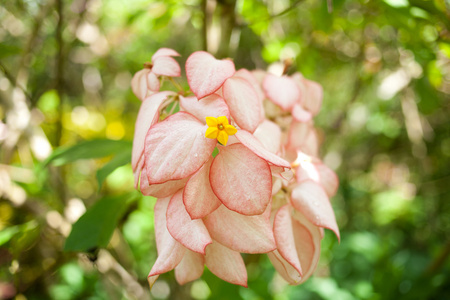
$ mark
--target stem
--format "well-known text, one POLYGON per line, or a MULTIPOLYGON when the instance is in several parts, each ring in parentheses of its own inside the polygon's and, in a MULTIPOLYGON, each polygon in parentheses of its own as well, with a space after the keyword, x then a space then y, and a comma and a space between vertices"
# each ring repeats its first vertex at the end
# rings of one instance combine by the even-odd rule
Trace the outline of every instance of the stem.
POLYGON ((269 16, 268 18, 259 20, 256 22, 255 22, 248 24, 239 24, 239 27, 243 27, 247 26, 249 27, 253 26, 262 22, 267 22, 271 21, 271 20, 284 15, 290 12, 296 8, 303 0, 296 0, 292 5, 280 12, 269 16))
POLYGON ((333 4, 332 0, 327 0, 327 5, 328 13, 332 13, 333 9, 333 4))
POLYGON ((20 89, 24 94, 29 101, 32 101, 32 97, 22 85, 18 83, 14 76, 11 73, 0 60, 0 69, 13 86, 20 89))
POLYGON ((203 46, 202 47, 204 51, 208 51, 208 17, 207 4, 207 0, 202 0, 201 4, 201 8, 203 13, 202 35, 203 39, 202 40, 203 42, 203 46))
POLYGON ((424 273, 429 276, 434 274, 438 272, 444 265, 446 260, 447 260, 450 255, 450 241, 448 241, 444 248, 443 248, 441 252, 436 258, 429 266, 424 273))
MULTIPOLYGON (((63 83, 64 85, 63 73, 64 67, 63 46, 64 48, 62 35, 63 27, 63 0, 56 0, 56 8, 58 19, 56 30, 56 40, 58 49, 56 60, 55 73, 56 79, 55 77, 56 82, 55 82, 57 94, 60 101, 59 105, 58 110, 59 119, 56 125, 55 142, 55 146, 59 147, 61 144, 63 129, 62 121, 64 109, 64 90, 63 83)), ((56 180, 60 181, 60 184, 57 184, 57 193, 62 203, 65 203, 66 196, 65 183, 65 175, 63 167, 61 167, 56 169, 56 173, 57 177, 56 180)))
POLYGON ((173 111, 174 111, 178 104, 175 100, 174 102, 171 103, 173 103, 171 108, 168 114, 169 116, 172 115, 173 111))
POLYGON ((221 36, 219 48, 217 55, 220 58, 228 57, 230 48, 229 46, 232 32, 236 24, 235 8, 236 4, 236 0, 222 0, 217 3, 221 6, 220 13, 221 17, 220 21, 221 25, 221 36))
POLYGON ((171 82, 180 92, 184 92, 184 90, 179 83, 174 80, 173 77, 168 77, 171 82))
POLYGON ((55 137, 55 145, 60 147, 61 141, 63 127, 62 129, 63 104, 64 104, 63 97, 64 99, 63 90, 63 69, 64 65, 63 52, 63 41, 62 37, 63 23, 63 5, 62 0, 56 0, 56 8, 58 16, 58 20, 56 30, 56 38, 58 50, 57 54, 55 70, 56 80, 55 84, 57 93, 60 100, 59 109, 58 111, 59 115, 59 122, 57 123, 57 127, 55 137))

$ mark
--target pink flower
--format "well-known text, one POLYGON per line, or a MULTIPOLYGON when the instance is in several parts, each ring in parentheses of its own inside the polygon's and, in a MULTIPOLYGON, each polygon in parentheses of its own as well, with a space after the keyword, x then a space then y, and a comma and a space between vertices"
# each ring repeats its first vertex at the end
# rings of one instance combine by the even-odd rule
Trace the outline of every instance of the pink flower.
POLYGON ((268 73, 264 78, 262 86, 267 96, 267 98, 280 107, 284 111, 289 111, 297 122, 308 122, 319 112, 322 101, 322 87, 314 81, 307 80, 299 73, 294 74, 292 77, 284 76, 279 77, 268 73))
POLYGON ((204 265, 206 265, 211 272, 220 278, 234 284, 247 286, 247 275, 244 263, 239 253, 228 248, 212 240, 206 231, 204 226, 201 220, 192 220, 187 222, 191 225, 182 224, 185 232, 189 234, 189 228, 204 233, 198 237, 206 243, 207 243, 202 253, 195 252, 185 247, 171 235, 170 230, 173 226, 172 222, 179 222, 175 219, 181 216, 183 224, 188 217, 179 202, 181 201, 181 191, 172 197, 159 198, 155 206, 155 229, 158 257, 149 274, 148 280, 151 287, 160 274, 170 271, 175 269, 175 276, 177 281, 182 284, 198 279, 203 273, 204 265))
POLYGON ((322 99, 321 86, 299 75, 278 77, 260 71, 236 70, 232 60, 218 60, 206 52, 195 52, 186 60, 186 74, 190 89, 195 96, 186 96, 185 92, 159 92, 159 76, 172 77, 181 75, 178 65, 172 57, 179 54, 169 49, 159 49, 152 58, 152 64, 137 73, 133 79, 133 91, 143 101, 137 119, 133 144, 132 163, 136 183, 143 194, 158 198, 155 208, 155 229, 158 257, 149 274, 149 282, 151 286, 159 275, 174 269, 177 281, 181 284, 200 278, 205 264, 216 276, 231 283, 247 286, 247 273, 240 253, 266 253, 279 273, 291 284, 303 283, 315 270, 320 253, 320 244, 324 228, 332 230, 339 237, 339 231, 329 199, 336 193, 338 182, 335 173, 318 159, 319 142, 312 119, 319 111, 322 99), (179 107, 179 112, 167 116, 161 112, 169 107, 179 107))
POLYGON ((317 265, 320 254, 320 243, 322 236, 320 229, 312 224, 288 204, 286 204, 277 211, 274 216, 274 233, 277 246, 277 250, 268 253, 268 257, 280 275, 291 284, 299 284, 303 282, 312 275, 317 265))
POLYGON ((150 127, 159 121, 160 112, 170 101, 176 94, 173 92, 159 92, 148 97, 142 102, 136 122, 133 142, 132 161, 132 166, 135 177, 135 186, 137 186, 140 174, 144 164, 144 149, 145 137, 150 127))
MULTIPOLYGON (((209 127, 188 112, 179 112, 150 127, 145 140, 145 172, 149 184, 162 184, 185 179, 192 176, 186 183, 184 198, 184 202, 191 216, 202 218, 209 214, 221 203, 229 209, 245 215, 258 215, 263 213, 270 201, 272 181, 271 165, 286 168, 290 167, 289 163, 264 149, 262 145, 247 131, 240 129, 235 134, 237 141, 230 143, 225 146, 218 144, 216 139, 207 138, 205 134, 209 127), (219 152, 215 158, 211 157, 213 150, 217 147, 219 152), (199 199, 199 194, 204 195, 199 199)), ((217 99, 217 104, 220 105, 221 101, 217 99)), ((198 103, 202 105, 202 99, 198 103)))
POLYGON ((175 51, 168 48, 161 48, 151 57, 151 63, 144 64, 144 69, 137 72, 132 79, 131 84, 132 89, 135 95, 142 101, 148 96, 159 91, 160 87, 158 76, 179 77, 181 74, 179 63, 170 56, 181 56, 175 51))

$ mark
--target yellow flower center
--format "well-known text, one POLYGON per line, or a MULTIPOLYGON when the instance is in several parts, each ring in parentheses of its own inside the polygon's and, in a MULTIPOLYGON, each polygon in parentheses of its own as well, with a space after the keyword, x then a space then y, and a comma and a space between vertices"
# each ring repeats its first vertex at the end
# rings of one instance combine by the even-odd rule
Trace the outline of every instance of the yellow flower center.
POLYGON ((228 136, 233 135, 238 131, 234 126, 230 125, 226 116, 221 116, 216 118, 214 117, 206 117, 206 122, 209 128, 206 130, 205 137, 213 139, 217 139, 221 144, 225 146, 228 140, 228 136))

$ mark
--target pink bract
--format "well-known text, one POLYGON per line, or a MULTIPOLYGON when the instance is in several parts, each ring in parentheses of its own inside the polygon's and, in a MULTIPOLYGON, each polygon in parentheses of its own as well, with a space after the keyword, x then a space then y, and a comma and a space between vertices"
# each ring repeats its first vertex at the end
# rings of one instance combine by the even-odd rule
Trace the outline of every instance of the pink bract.
POLYGON ((200 51, 190 55, 186 62, 186 74, 189 85, 192 91, 198 99, 200 99, 213 93, 219 89, 225 81, 234 74, 235 70, 234 63, 230 60, 227 59, 223 60, 217 60, 210 54, 206 52, 200 51))

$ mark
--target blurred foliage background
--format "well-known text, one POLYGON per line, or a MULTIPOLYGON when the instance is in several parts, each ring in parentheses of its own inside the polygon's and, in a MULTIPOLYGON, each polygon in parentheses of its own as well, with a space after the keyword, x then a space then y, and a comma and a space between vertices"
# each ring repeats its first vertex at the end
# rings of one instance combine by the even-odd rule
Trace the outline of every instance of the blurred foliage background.
POLYGON ((0 299, 278 299, 450 299, 450 57, 450 3, 443 0, 303 0, 174 0, 160 1, 138 0, 1 0, 0 10, 0 299), (219 57, 232 57, 238 68, 266 68, 269 64, 291 60, 290 73, 298 71, 324 85, 324 106, 316 121, 323 137, 322 157, 338 174, 341 183, 338 195, 332 200, 342 235, 340 245, 332 234, 327 234, 322 244, 322 255, 316 275, 301 286, 288 286, 275 272, 265 255, 245 255, 249 276, 249 289, 222 282, 206 270, 201 280, 181 287, 175 283, 173 272, 160 277, 150 293, 146 277, 156 257, 152 211, 155 199, 134 193, 130 156, 134 125, 140 102, 131 92, 130 83, 132 77, 159 47, 170 47, 182 54, 181 67, 190 53, 204 49, 219 57))

